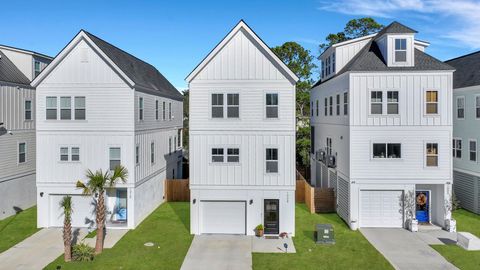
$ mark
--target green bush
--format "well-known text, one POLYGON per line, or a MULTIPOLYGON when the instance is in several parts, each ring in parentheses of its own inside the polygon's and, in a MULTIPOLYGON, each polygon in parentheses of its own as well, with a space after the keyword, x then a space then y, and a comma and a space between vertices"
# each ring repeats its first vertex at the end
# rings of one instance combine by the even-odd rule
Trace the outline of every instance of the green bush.
POLYGON ((72 251, 72 259, 75 261, 92 261, 94 258, 94 253, 95 249, 82 242, 82 243, 73 246, 72 251))

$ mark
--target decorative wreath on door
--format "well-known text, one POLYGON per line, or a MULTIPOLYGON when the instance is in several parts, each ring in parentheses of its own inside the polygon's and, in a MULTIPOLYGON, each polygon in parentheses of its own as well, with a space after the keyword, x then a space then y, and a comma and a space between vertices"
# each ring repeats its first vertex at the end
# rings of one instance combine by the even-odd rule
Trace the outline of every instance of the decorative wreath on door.
POLYGON ((421 193, 417 195, 417 204, 421 206, 425 205, 427 202, 427 198, 425 194, 421 193))

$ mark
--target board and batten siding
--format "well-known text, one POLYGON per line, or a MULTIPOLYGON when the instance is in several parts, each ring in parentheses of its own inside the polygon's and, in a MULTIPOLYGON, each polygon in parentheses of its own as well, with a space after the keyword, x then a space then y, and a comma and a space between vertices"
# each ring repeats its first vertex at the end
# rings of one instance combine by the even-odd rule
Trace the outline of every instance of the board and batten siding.
POLYGON ((135 131, 144 131, 156 129, 168 129, 183 128, 183 101, 174 100, 164 97, 143 93, 144 92, 135 91, 135 131), (139 120, 139 99, 143 97, 143 103, 144 109, 143 116, 143 120, 139 120), (169 119, 169 106, 170 102, 172 109, 172 119, 169 119), (159 108, 158 109, 158 121, 156 118, 156 101, 158 101, 159 108), (165 120, 163 120, 163 102, 165 102, 165 120))
POLYGON ((337 72, 341 70, 362 48, 372 39, 370 38, 366 39, 364 39, 359 41, 346 44, 341 46, 335 47, 335 54, 336 70, 337 72))

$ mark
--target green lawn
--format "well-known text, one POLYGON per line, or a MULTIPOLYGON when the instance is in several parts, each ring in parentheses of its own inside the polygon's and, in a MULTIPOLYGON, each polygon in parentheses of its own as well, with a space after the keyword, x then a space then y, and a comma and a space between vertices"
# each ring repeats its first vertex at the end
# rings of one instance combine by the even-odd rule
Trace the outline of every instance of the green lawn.
POLYGON ((0 221, 0 253, 10 248, 33 234, 38 231, 36 222, 37 212, 36 207, 32 207, 23 211, 16 215, 7 218, 0 221))
POLYGON ((181 265, 193 238, 190 234, 189 229, 190 218, 188 202, 183 203, 164 203, 149 216, 134 230, 129 231, 112 249, 105 249, 103 253, 95 258, 93 262, 77 262, 65 263, 62 255, 45 268, 48 269, 173 269, 178 270, 181 265), (143 245, 147 242, 152 242, 156 245, 150 248, 143 245))
POLYGON ((293 239, 297 253, 293 254, 267 254, 253 253, 253 269, 298 269, 302 270, 311 269, 393 269, 389 263, 363 236, 359 231, 354 231, 350 230, 337 214, 310 214, 304 204, 296 204, 296 235, 293 239), (335 245, 328 246, 322 245, 316 245, 314 239, 314 226, 319 223, 328 223, 333 225, 336 241, 335 245))
MULTIPOLYGON (((463 270, 476 269, 480 269, 480 251, 467 251, 455 245, 436 245, 431 246, 446 258, 446 259, 459 268, 463 270)), ((464 231, 472 233, 479 237, 480 237, 480 215, 477 215, 462 209, 453 212, 453 216, 457 222, 457 231, 464 231)))

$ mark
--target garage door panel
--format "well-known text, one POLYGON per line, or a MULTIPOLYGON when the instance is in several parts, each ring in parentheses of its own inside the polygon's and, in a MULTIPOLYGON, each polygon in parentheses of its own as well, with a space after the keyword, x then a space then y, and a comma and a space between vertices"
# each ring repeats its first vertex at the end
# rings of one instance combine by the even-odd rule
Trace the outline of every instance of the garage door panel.
POLYGON ((246 202, 242 201, 201 201, 202 222, 201 220, 202 228, 202 233, 207 234, 245 234, 246 218, 246 202))
MULTIPOLYGON (((93 199, 88 196, 74 195, 70 195, 72 198, 72 206, 73 210, 72 215, 72 227, 89 227, 93 225, 95 221, 95 207, 93 203, 93 199)), ((50 227, 62 227, 64 219, 63 210, 60 206, 60 202, 65 195, 50 195, 50 227)))
POLYGON ((360 227, 396 227, 400 228, 403 227, 403 210, 401 204, 402 196, 403 192, 398 190, 362 190, 360 193, 360 227))

